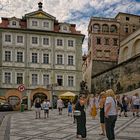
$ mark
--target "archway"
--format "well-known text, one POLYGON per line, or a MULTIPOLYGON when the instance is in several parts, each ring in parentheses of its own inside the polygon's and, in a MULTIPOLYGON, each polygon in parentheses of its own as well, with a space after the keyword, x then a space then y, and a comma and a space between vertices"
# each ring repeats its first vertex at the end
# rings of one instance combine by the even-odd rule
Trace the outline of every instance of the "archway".
POLYGON ((128 56, 128 47, 125 47, 123 50, 122 55, 122 59, 123 61, 127 60, 128 56))
POLYGON ((36 98, 40 98, 41 102, 45 101, 44 100, 44 99, 48 99, 48 96, 45 94, 41 92, 38 92, 34 94, 33 98, 33 102, 34 102, 36 98))
POLYGON ((136 40, 132 48, 132 57, 138 54, 139 52, 140 54, 140 39, 136 40))

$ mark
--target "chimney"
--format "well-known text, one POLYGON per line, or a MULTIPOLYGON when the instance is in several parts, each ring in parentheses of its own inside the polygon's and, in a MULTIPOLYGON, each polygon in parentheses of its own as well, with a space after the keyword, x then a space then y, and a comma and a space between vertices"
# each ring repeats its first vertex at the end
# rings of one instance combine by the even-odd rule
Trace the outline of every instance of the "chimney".
POLYGON ((38 5, 39 10, 42 10, 42 4, 43 6, 42 2, 39 2, 38 5))

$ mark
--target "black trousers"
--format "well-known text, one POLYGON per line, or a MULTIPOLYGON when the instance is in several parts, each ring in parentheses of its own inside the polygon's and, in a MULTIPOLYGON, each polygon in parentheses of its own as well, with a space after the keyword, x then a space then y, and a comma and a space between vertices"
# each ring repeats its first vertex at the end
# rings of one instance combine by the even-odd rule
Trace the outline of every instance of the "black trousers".
POLYGON ((86 138, 87 134, 86 129, 86 123, 85 119, 83 119, 79 117, 80 118, 76 117, 77 123, 77 135, 81 135, 83 137, 81 138, 86 138))
POLYGON ((113 116, 109 116, 108 118, 105 118, 105 123, 106 133, 108 140, 115 140, 115 134, 114 130, 116 121, 117 119, 117 115, 111 115, 113 116))

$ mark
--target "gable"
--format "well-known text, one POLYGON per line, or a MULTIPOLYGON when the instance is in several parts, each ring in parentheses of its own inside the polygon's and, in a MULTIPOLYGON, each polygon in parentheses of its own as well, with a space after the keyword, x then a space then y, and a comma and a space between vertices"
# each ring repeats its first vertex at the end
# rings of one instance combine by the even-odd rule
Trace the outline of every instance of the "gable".
POLYGON ((55 20, 56 18, 49 14, 43 11, 37 10, 39 11, 32 12, 25 15, 26 18, 37 18, 46 19, 55 20))

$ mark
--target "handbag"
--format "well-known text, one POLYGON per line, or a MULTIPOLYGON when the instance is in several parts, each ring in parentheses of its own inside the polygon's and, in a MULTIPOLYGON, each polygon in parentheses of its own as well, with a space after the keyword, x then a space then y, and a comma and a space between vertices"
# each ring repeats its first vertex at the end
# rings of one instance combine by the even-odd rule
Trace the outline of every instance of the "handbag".
POLYGON ((74 116, 80 116, 81 115, 81 111, 77 110, 76 109, 73 113, 74 116))

